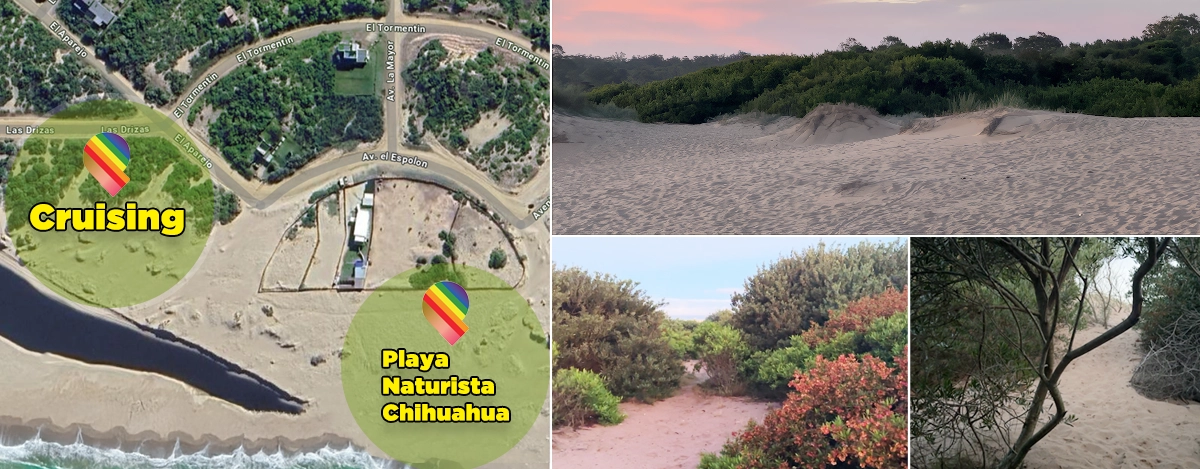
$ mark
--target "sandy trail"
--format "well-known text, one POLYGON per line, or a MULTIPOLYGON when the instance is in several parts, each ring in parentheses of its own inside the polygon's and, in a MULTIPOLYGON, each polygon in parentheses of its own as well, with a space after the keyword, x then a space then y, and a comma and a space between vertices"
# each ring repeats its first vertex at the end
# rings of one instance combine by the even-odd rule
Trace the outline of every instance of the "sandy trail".
POLYGON ((856 115, 842 111, 770 121, 741 118, 699 125, 648 124, 554 115, 555 234, 1085 234, 1200 233, 1194 181, 1200 174, 1200 151, 1196 146, 1200 118, 1111 118, 1049 112, 1000 109, 919 121, 911 128, 891 127, 868 111, 856 115))
MULTIPOLYGON (((1135 330, 1121 335, 1072 363, 1062 377, 1061 387, 1067 410, 1079 418, 1073 426, 1061 425, 1031 450, 1025 461, 1029 469, 1073 468, 1200 468, 1200 403, 1167 402, 1151 400, 1141 396, 1128 383, 1141 357, 1136 345, 1139 333, 1135 330)), ((1092 327, 1079 333, 1077 344, 1095 337, 1103 331, 1103 327, 1092 327)))
POLYGON ((614 426, 594 426, 574 431, 570 430, 556 431, 554 435, 552 460, 554 467, 573 469, 600 468, 668 468, 695 469, 703 452, 717 453, 733 432, 742 430, 750 419, 761 421, 773 404, 740 398, 705 395, 696 385, 705 378, 702 371, 699 377, 691 374, 685 376, 684 385, 676 395, 651 405, 639 403, 622 403, 619 408, 628 416, 622 423, 614 426))

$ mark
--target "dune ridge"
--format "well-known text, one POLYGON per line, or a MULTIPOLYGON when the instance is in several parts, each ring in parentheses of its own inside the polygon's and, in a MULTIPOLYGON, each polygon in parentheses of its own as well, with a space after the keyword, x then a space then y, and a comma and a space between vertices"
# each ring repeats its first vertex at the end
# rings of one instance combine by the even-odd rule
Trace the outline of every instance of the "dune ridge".
POLYGON ((1200 219, 1194 215, 1194 181, 1200 174, 1196 135, 1200 133, 1200 118, 1114 118, 1007 108, 899 122, 853 107, 828 105, 801 119, 737 116, 700 125, 646 124, 555 115, 555 234, 1078 234, 1200 234, 1200 219))

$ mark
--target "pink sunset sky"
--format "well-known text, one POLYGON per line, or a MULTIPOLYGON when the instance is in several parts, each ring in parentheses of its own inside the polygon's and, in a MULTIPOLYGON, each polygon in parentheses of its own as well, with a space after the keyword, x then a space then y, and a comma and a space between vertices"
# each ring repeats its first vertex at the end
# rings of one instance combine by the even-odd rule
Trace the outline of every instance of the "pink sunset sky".
POLYGON ((1042 31, 1059 37, 1064 43, 1126 38, 1140 35, 1145 25, 1167 15, 1200 13, 1200 2, 1193 0, 998 0, 954 1, 940 0, 552 0, 552 42, 562 46, 568 54, 587 54, 607 56, 617 52, 635 55, 691 56, 744 51, 756 54, 783 53, 808 54, 833 49, 850 36, 869 46, 876 46, 884 36, 896 36, 912 46, 926 40, 954 39, 967 42, 982 33, 996 31, 1014 38, 1042 31))

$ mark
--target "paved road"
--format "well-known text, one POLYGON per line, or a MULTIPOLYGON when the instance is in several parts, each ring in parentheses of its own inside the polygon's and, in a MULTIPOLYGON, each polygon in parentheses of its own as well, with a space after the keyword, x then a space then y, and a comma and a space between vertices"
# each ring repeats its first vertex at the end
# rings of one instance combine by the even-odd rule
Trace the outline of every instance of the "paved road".
MULTIPOLYGON (((449 155, 402 148, 398 141, 400 100, 404 95, 402 80, 397 80, 397 102, 385 101, 386 147, 372 150, 377 154, 385 150, 420 158, 428 163, 428 170, 386 162, 375 171, 380 174, 414 178, 477 194, 492 208, 520 229, 533 225, 535 221, 524 205, 513 197, 514 193, 501 194, 499 188, 460 158, 449 155)), ((181 124, 200 150, 213 164, 212 176, 252 206, 261 209, 268 207, 293 190, 319 177, 363 163, 358 154, 346 154, 334 160, 304 168, 264 194, 246 187, 249 183, 232 170, 219 152, 187 126, 181 124)), ((297 42, 328 32, 364 31, 367 24, 381 22, 373 19, 356 19, 331 24, 317 25, 290 31, 232 51, 207 69, 193 74, 197 79, 187 88, 188 92, 206 76, 215 72, 220 80, 242 63, 237 61, 236 54, 289 36, 297 42)), ((386 23, 421 24, 430 33, 452 34, 491 42, 500 37, 521 45, 529 44, 528 39, 513 34, 509 31, 479 24, 464 23, 432 18, 410 18, 398 13, 398 8, 390 8, 386 23)), ((90 54, 82 60, 100 71, 128 100, 140 103, 145 102, 128 81, 96 58, 92 49, 85 46, 90 54)), ((33 15, 47 27, 55 20, 54 6, 48 3, 39 4, 32 0, 14 0, 29 14, 33 15)), ((182 101, 182 97, 152 117, 156 125, 173 124, 170 113, 182 101)), ((35 125, 43 119, 17 116, 11 118, 0 118, 0 125, 35 125)), ((404 41, 398 40, 399 33, 386 33, 396 43, 399 63, 404 41)), ((531 189, 549 186, 547 177, 537 177, 537 183, 526 185, 531 189)), ((77 43, 78 38, 68 33, 77 43)))
MULTIPOLYGON (((297 43, 327 32, 364 32, 367 24, 385 22, 373 19, 353 19, 334 23, 310 26, 289 31, 230 51, 226 56, 202 71, 193 71, 194 80, 185 90, 185 94, 165 108, 172 111, 203 78, 213 73, 218 74, 218 80, 225 77, 243 63, 237 60, 237 53, 272 43, 289 36, 297 43)), ((501 37, 522 45, 529 45, 528 39, 513 35, 511 31, 501 30, 479 24, 453 22, 437 19, 408 17, 398 14, 398 8, 391 8, 386 23, 391 24, 420 24, 426 28, 426 34, 448 34, 483 40, 490 43, 501 37)), ((405 33, 384 33, 399 45, 398 36, 405 33)), ((537 53, 540 57, 549 60, 543 53, 537 53)))

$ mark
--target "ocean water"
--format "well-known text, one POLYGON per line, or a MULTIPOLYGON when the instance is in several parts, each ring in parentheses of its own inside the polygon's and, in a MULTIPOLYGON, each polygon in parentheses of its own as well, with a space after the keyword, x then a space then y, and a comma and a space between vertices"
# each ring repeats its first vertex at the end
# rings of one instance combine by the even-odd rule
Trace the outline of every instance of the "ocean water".
POLYGON ((66 445, 42 440, 36 437, 17 445, 0 445, 0 469, 219 469, 401 469, 412 467, 392 461, 375 458, 364 452, 351 448, 336 449, 327 447, 316 451, 285 454, 280 451, 272 453, 262 451, 248 454, 240 448, 228 454, 207 454, 203 451, 193 454, 181 454, 177 447, 175 454, 165 458, 156 458, 133 452, 92 447, 79 442, 66 445))

